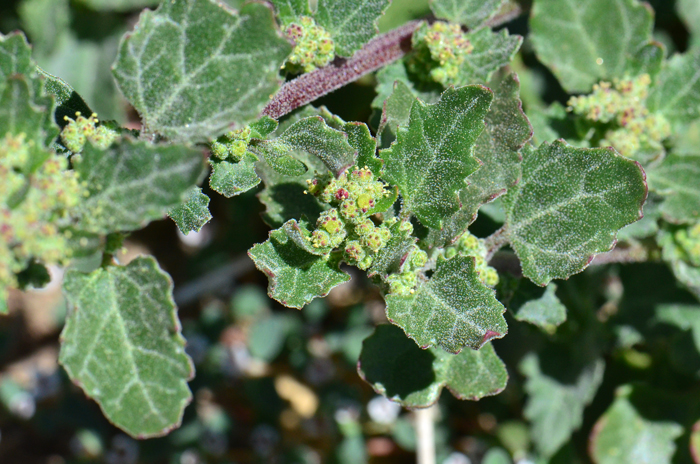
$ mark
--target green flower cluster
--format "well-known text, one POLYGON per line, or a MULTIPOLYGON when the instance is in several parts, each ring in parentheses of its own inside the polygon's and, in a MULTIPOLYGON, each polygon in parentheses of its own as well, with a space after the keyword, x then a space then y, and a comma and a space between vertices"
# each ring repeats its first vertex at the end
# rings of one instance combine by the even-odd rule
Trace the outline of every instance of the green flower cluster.
POLYGON ((88 140, 96 148, 104 150, 110 147, 119 135, 118 132, 104 125, 98 125, 99 121, 95 112, 88 118, 83 117, 80 112, 75 112, 76 118, 72 119, 65 115, 64 120, 69 122, 63 129, 60 135, 61 140, 64 146, 73 153, 80 153, 88 140))
POLYGON ((384 183, 375 179, 373 173, 366 167, 362 168, 354 167, 344 172, 336 179, 329 174, 323 177, 307 181, 308 185, 307 192, 316 196, 322 201, 331 205, 330 209, 321 214, 317 222, 317 228, 312 233, 310 239, 315 248, 338 248, 344 245, 344 258, 347 263, 364 270, 371 266, 375 254, 385 247, 391 237, 387 222, 378 226, 369 218, 378 201, 389 194, 384 183))
POLYGON ((686 254, 688 262, 694 266, 700 267, 700 224, 696 224, 695 226, 685 229, 678 230, 674 236, 677 243, 686 254))
POLYGON ((611 145, 624 155, 633 158, 639 151, 657 153, 663 150, 661 142, 671 135, 671 125, 663 115, 649 112, 646 105, 651 78, 647 73, 632 79, 613 80, 613 83, 603 82, 594 86, 593 91, 590 95, 571 98, 568 103, 570 112, 581 115, 592 121, 606 123, 614 123, 614 127, 607 131, 601 145, 611 145))
POLYGON ((459 70, 467 55, 471 54, 474 48, 458 24, 437 21, 429 27, 422 27, 415 33, 413 39, 414 47, 420 49, 421 45, 427 46, 431 59, 440 65, 434 66, 429 71, 432 79, 444 85, 454 84, 459 72, 459 70))
POLYGON ((475 258, 476 270, 481 282, 490 287, 494 287, 498 284, 499 280, 498 272, 493 267, 489 267, 485 259, 487 251, 483 240, 476 237, 467 231, 457 239, 453 245, 445 248, 445 257, 450 259, 458 254, 475 258))
MULTIPOLYGON (((418 283, 418 275, 428 262, 428 255, 414 243, 411 248, 405 256, 401 265, 400 272, 389 275, 386 280, 390 294, 406 295, 413 294, 418 283)), ((413 227, 410 222, 406 221, 401 223, 399 231, 410 235, 413 231, 413 227)))
POLYGON ((229 132, 210 143, 211 153, 216 157, 222 160, 228 160, 232 162, 240 162, 246 152, 251 139, 253 135, 251 128, 247 125, 246 127, 229 132))
POLYGON ((68 169, 68 162, 65 157, 48 155, 47 159, 36 169, 30 170, 31 161, 39 148, 23 134, 15 136, 8 133, 0 142, 0 300, 6 297, 6 288, 18 286, 16 275, 25 268, 33 258, 48 264, 59 264, 69 257, 70 253, 67 241, 69 236, 56 225, 66 218, 70 209, 76 206, 85 192, 76 173, 68 169))
POLYGON ((293 23, 288 26, 286 30, 286 35, 295 42, 295 46, 287 61, 286 67, 295 72, 299 67, 305 72, 310 72, 314 70, 318 67, 323 67, 329 64, 335 58, 335 45, 329 32, 315 23, 314 19, 306 16, 302 16, 299 23, 293 23))

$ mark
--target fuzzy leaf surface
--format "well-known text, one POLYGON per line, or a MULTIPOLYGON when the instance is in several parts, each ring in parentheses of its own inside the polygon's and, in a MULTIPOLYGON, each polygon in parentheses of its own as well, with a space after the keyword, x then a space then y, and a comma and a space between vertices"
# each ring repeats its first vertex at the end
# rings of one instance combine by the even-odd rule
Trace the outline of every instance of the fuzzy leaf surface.
POLYGON ((387 128, 391 133, 396 134, 399 126, 406 126, 409 121, 411 109, 416 99, 414 92, 403 80, 396 80, 393 86, 393 90, 389 96, 384 102, 380 124, 377 133, 382 135, 387 128))
POLYGON ((535 0, 533 7, 530 23, 533 45, 540 60, 550 68, 564 88, 570 93, 590 91, 593 85, 600 80, 610 80, 615 77, 622 78, 631 66, 633 57, 646 45, 650 42, 653 25, 653 14, 650 7, 635 0, 535 0))
POLYGON ((315 16, 316 22, 330 32, 335 44, 335 51, 338 56, 350 57, 366 43, 370 41, 378 31, 376 23, 383 12, 389 5, 389 0, 319 0, 315 16))
MULTIPOLYGON (((565 379, 555 378, 542 371, 539 358, 533 354, 528 354, 521 363, 518 370, 527 378, 524 388, 528 396, 523 415, 532 423, 531 430, 532 438, 539 453, 547 458, 553 456, 569 439, 572 433, 582 425, 584 407, 591 403, 602 381, 605 365, 604 361, 599 359, 580 368, 573 369, 565 379)), ((568 369, 560 369, 558 373, 563 373, 568 369)))
POLYGON ((129 231, 139 229, 150 221, 163 218, 170 209, 182 203, 184 195, 192 189, 201 177, 204 168, 203 157, 200 151, 178 145, 154 145, 144 142, 125 140, 104 151, 87 144, 81 154, 80 161, 74 165, 82 181, 87 182, 89 195, 75 209, 73 216, 77 221, 77 228, 84 231, 102 234, 117 231, 129 231))
POLYGON ((170 210, 168 214, 175 222, 182 233, 187 234, 192 231, 198 232, 212 217, 208 207, 210 201, 209 197, 202 192, 201 188, 195 187, 187 194, 186 201, 182 204, 170 210))
POLYGON ((672 154, 666 157, 661 164, 650 169, 648 173, 650 188, 663 195, 665 199, 661 207, 662 214, 669 222, 682 223, 696 222, 700 217, 700 174, 700 155, 681 156, 672 154))
POLYGON ((401 222, 397 222, 390 227, 391 237, 384 248, 380 250, 374 256, 373 262, 371 266, 368 270, 368 277, 378 277, 382 282, 386 279, 390 273, 400 272, 401 267, 408 253, 416 242, 416 240, 410 232, 401 230, 401 222))
POLYGON ((300 309, 315 298, 325 296, 334 287, 349 280, 350 276, 339 269, 339 261, 329 254, 321 255, 310 253, 308 246, 300 245, 299 241, 292 232, 299 227, 295 220, 290 220, 282 227, 270 232, 270 238, 266 241, 251 248, 248 253, 255 263, 256 267, 267 275, 269 280, 268 292, 269 296, 286 306, 300 309))
POLYGON ((493 290, 480 282, 476 271, 474 258, 457 256, 449 260, 439 260, 435 271, 428 281, 420 283, 414 294, 407 296, 389 294, 385 296, 387 307, 387 315, 390 321, 398 326, 421 347, 437 346, 451 353, 457 353, 464 348, 478 349, 491 339, 504 337, 508 329, 502 313, 506 310, 501 303, 496 300, 493 290))
POLYGON ((205 141, 222 133, 231 125, 244 125, 255 118, 280 85, 279 68, 291 50, 291 46, 278 33, 271 8, 259 3, 246 4, 236 13, 215 0, 188 0, 173 2, 165 2, 155 11, 144 11, 135 29, 122 40, 113 73, 123 93, 140 113, 147 129, 174 140, 205 141))
POLYGON ((682 123, 687 123, 700 117, 700 47, 696 47, 683 54, 677 54, 667 61, 659 75, 657 84, 651 90, 647 102, 650 111, 659 111, 670 120, 682 123))
POLYGON ((653 421, 642 416, 631 402, 629 398, 633 391, 631 386, 623 386, 618 390, 617 397, 608 410, 603 414, 594 427, 590 440, 589 448, 591 457, 596 464, 670 464, 676 449, 674 441, 683 434, 683 429, 679 424, 672 422, 653 421))
POLYGON ((40 68, 38 68, 38 72, 44 77, 45 91, 49 94, 53 96, 56 104, 55 113, 55 119, 57 124, 67 124, 63 117, 67 116, 74 118, 77 111, 84 115, 91 115, 93 112, 80 95, 68 84, 62 79, 48 73, 40 68))
POLYGON ((382 160, 376 156, 377 143, 376 139, 372 136, 367 125, 360 122, 347 122, 343 127, 343 131, 347 134, 348 140, 348 144, 356 150, 357 154, 356 165, 361 168, 368 167, 377 178, 379 176, 383 165, 382 160))
POLYGON ((256 173, 255 168, 256 157, 247 151, 239 162, 230 162, 226 160, 218 160, 210 159, 210 163, 212 167, 212 172, 210 176, 209 182, 212 189, 228 198, 245 192, 255 187, 260 183, 260 179, 256 173))
POLYGON ((647 194, 645 175, 639 164, 624 158, 611 149, 584 149, 571 147, 561 140, 552 144, 544 143, 535 151, 525 156, 522 165, 522 179, 504 198, 507 231, 510 242, 521 262, 524 275, 539 285, 545 285, 554 278, 564 279, 584 269, 595 254, 610 250, 614 246, 616 233, 621 228, 641 218, 641 210, 647 194))
POLYGON ((505 0, 431 0, 430 7, 437 18, 443 19, 448 21, 465 25, 470 29, 476 29, 498 12, 505 0))
POLYGON ((411 109, 408 125, 399 128, 396 141, 387 149, 381 151, 381 157, 385 162, 384 179, 399 187, 406 211, 414 213, 424 225, 440 229, 444 219, 459 209, 458 192, 466 186, 465 179, 479 168, 479 162, 473 155, 474 144, 484 128, 484 118, 494 96, 489 89, 481 86, 466 86, 459 88, 450 88, 445 91, 438 103, 427 105, 417 98, 411 109))
POLYGON ((438 348, 421 349, 404 335, 401 329, 392 325, 384 324, 378 326, 372 335, 364 340, 358 366, 359 375, 371 385, 376 392, 408 408, 418 408, 430 406, 437 401, 443 388, 447 387, 456 398, 476 401, 484 397, 498 394, 505 388, 508 378, 505 366, 495 352, 491 344, 487 343, 480 350, 464 350, 456 355, 448 353, 438 348))
POLYGON ((297 20, 301 16, 312 16, 309 7, 309 0, 271 0, 271 1, 280 20, 285 26, 297 20))
POLYGON ((529 301, 520 307, 515 316, 516 320, 530 323, 552 334, 560 324, 566 321, 566 308, 557 297, 555 293, 557 288, 555 284, 550 283, 547 287, 544 294, 538 299, 529 301))
POLYGON ((523 38, 517 35, 510 35, 506 29, 496 32, 486 27, 465 35, 475 49, 467 55, 460 67, 457 79, 459 85, 479 83, 485 83, 489 81, 493 73, 510 62, 521 46, 523 38))
POLYGON ((112 266, 86 274, 74 270, 68 271, 63 286, 69 309, 69 314, 61 337, 62 341, 59 360, 72 380, 80 386, 88 396, 97 401, 106 417, 113 423, 134 437, 145 438, 164 435, 180 424, 184 408, 192 399, 187 383, 194 375, 193 365, 185 352, 185 341, 181 334, 175 306, 172 297, 172 282, 151 257, 139 257, 126 266, 112 266))

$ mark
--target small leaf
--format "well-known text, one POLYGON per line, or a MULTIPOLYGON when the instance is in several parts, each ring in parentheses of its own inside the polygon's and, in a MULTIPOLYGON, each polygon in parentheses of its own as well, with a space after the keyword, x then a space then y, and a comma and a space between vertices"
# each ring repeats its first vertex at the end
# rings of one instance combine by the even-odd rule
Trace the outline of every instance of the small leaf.
POLYGON ((269 239, 265 242, 254 246, 248 253, 255 263, 256 267, 269 277, 268 295, 286 306, 300 309, 315 298, 325 296, 334 287, 349 280, 350 276, 339 269, 339 261, 332 255, 319 256, 308 252, 305 248, 300 247, 289 234, 290 228, 298 224, 293 220, 286 223, 282 228, 271 231, 269 239))
POLYGON ((639 219, 647 191, 644 172, 638 164, 619 155, 612 149, 581 149, 572 147, 560 140, 551 145, 546 143, 524 158, 522 165, 522 179, 504 198, 507 220, 506 225, 511 245, 520 259, 524 275, 542 287, 555 278, 564 279, 584 269, 595 254, 610 250, 614 245, 617 230, 639 219))
POLYGON ((506 368, 489 342, 478 351, 465 350, 456 355, 450 354, 440 349, 432 348, 423 351, 414 343, 397 327, 387 324, 376 326, 374 333, 364 340, 358 364, 358 371, 361 377, 371 385, 376 392, 408 408, 417 408, 428 407, 437 401, 443 388, 447 387, 456 398, 476 401, 484 397, 498 394, 505 388, 508 378, 506 368))
POLYGON ((690 330, 692 334, 696 349, 700 354, 700 306, 684 305, 677 304, 671 305, 660 305, 655 310, 657 322, 673 325, 682 330, 690 330))
POLYGON ((388 98, 384 102, 380 124, 377 133, 382 135, 387 128, 393 134, 397 134, 399 126, 405 126, 409 123, 410 112, 416 97, 414 93, 408 85, 402 80, 395 80, 393 90, 388 98))
POLYGON ((450 88, 443 93, 440 102, 429 106, 418 99, 414 102, 407 127, 400 127, 396 140, 390 148, 381 151, 381 157, 385 162, 385 179, 399 188, 404 201, 405 210, 413 213, 427 227, 441 228, 442 220, 459 209, 458 191, 465 187, 465 178, 478 169, 479 163, 472 154, 474 144, 484 127, 484 119, 493 97, 490 90, 481 86, 467 86, 456 89, 450 88))
POLYGON ((283 25, 287 25, 298 20, 299 17, 304 16, 311 16, 311 12, 309 6, 309 0, 270 0, 273 5, 278 16, 283 25))
POLYGON ((103 152, 88 143, 74 166, 82 181, 87 183, 89 195, 75 208, 73 216, 78 222, 77 228, 84 231, 103 234, 118 231, 138 230, 150 221, 163 218, 170 209, 182 203, 183 197, 199 180, 203 172, 203 158, 200 151, 176 145, 154 145, 143 142, 124 141, 103 152))
POLYGON ((537 449, 545 458, 551 457, 569 440, 572 433, 582 425, 584 407, 591 403, 602 381, 605 365, 604 361, 599 359, 583 367, 572 365, 569 359, 568 364, 554 371, 550 368, 547 372, 557 372, 556 378, 542 371, 538 357, 531 353, 524 358, 519 367, 520 372, 527 378, 524 388, 529 396, 524 410, 525 417, 532 422, 531 434, 537 449))
POLYGON ((180 231, 185 235, 191 232, 199 232, 204 225, 210 221, 212 217, 208 207, 210 201, 209 197, 202 192, 201 188, 195 186, 186 197, 186 202, 170 210, 168 214, 176 223, 180 231))
POLYGON ((401 222, 397 222, 390 227, 391 237, 384 248, 380 249, 374 257, 372 265, 368 270, 368 277, 377 277, 382 281, 386 280, 389 274, 399 272, 402 264, 416 241, 409 231, 401 230, 401 222))
POLYGON ((700 117, 700 47, 696 47, 683 54, 676 54, 669 60, 665 64, 657 79, 656 85, 651 89, 647 102, 650 111, 662 113, 669 120, 681 123, 687 123, 700 117))
POLYGON ((631 386, 627 385, 619 388, 616 394, 617 398, 606 412, 600 418, 594 427, 591 435, 589 448, 591 457, 596 464, 670 464, 676 449, 674 441, 683 434, 683 429, 680 425, 673 422, 652 421, 640 414, 630 400, 633 390, 631 386))
POLYGON ((648 172, 650 188, 666 198, 661 206, 662 215, 669 221, 675 223, 693 223, 700 219, 700 176, 700 155, 681 156, 672 154, 666 157, 660 164, 650 168, 648 172))
POLYGON ((174 2, 163 2, 157 10, 143 12, 134 31, 123 38, 113 73, 123 93, 140 113, 148 129, 173 140, 206 141, 219 135, 232 125, 244 125, 255 118, 280 85, 278 70, 292 49, 291 45, 279 36, 270 8, 258 3, 245 4, 238 14, 215 0, 187 0, 174 2))
POLYGON ((556 284, 549 284, 546 289, 544 294, 538 299, 529 301, 520 307, 515 316, 516 320, 530 323, 540 328, 549 333, 554 333, 559 325, 566 321, 566 308, 557 297, 555 293, 557 288, 556 284))
POLYGON ((540 60, 551 69, 568 93, 588 92, 597 81, 623 78, 633 65, 632 60, 642 48, 652 40, 653 14, 649 6, 635 0, 535 0, 531 18, 532 43, 540 60))
POLYGON ((377 142, 375 138, 371 136, 369 129, 366 124, 358 122, 349 122, 344 125, 343 130, 347 135, 349 145, 354 148, 357 153, 356 165, 361 168, 368 167, 376 177, 379 177, 383 164, 382 160, 376 156, 377 142))
POLYGON ((209 161, 212 167, 212 172, 210 176, 209 182, 212 189, 228 198, 241 194, 255 187, 261 182, 255 170, 256 157, 248 152, 246 152, 240 162, 233 162, 211 159, 209 161))
POLYGON ((431 0, 430 5, 431 9, 437 18, 464 25, 471 29, 475 29, 479 27, 486 21, 495 15, 506 1, 504 0, 431 0))
POLYGON ((185 341, 180 333, 180 327, 172 297, 172 281, 158 266, 153 257, 139 257, 126 266, 112 266, 86 274, 74 270, 68 271, 63 286, 70 311, 61 338, 62 342, 59 360, 72 380, 81 387, 88 396, 97 401, 106 417, 117 426, 134 437, 147 438, 165 435, 181 423, 184 408, 192 399, 187 383, 194 375, 192 363, 185 353, 185 341))
POLYGON ((54 119, 56 123, 61 127, 65 126, 68 122, 64 119, 67 116, 74 119, 77 111, 83 115, 88 116, 94 112, 88 106, 80 95, 69 85, 63 80, 46 72, 40 68, 36 69, 44 78, 46 92, 54 97, 56 104, 54 119))
POLYGON ((509 35, 505 28, 496 33, 489 28, 483 28, 465 35, 474 48, 472 52, 466 55, 464 60, 460 67, 456 80, 457 85, 460 85, 489 82, 493 73, 509 63, 520 48, 523 38, 517 35, 509 35))
POLYGON ((414 91, 411 84, 403 61, 399 60, 380 69, 376 74, 377 85, 375 89, 376 95, 371 104, 372 108, 383 111, 384 103, 394 91, 394 86, 397 81, 400 81, 407 85, 412 92, 414 91))
POLYGON ((405 296, 389 294, 385 296, 388 320, 400 327, 421 347, 438 346, 451 353, 457 353, 465 347, 478 349, 491 339, 504 337, 508 329, 503 315, 505 308, 495 298, 494 291, 481 283, 476 272, 474 258, 458 256, 448 260, 439 260, 435 271, 428 281, 419 284, 413 295, 405 296))
POLYGON ((389 0, 318 0, 317 11, 315 15, 316 22, 330 32, 335 44, 335 51, 338 56, 350 57, 366 43, 370 41, 378 31, 376 24, 378 19, 389 5, 389 0))

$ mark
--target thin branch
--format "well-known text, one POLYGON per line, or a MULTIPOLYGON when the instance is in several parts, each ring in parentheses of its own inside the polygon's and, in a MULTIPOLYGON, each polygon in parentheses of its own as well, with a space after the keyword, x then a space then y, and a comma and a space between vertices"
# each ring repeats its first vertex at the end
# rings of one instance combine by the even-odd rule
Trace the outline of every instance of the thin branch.
POLYGON ((414 412, 416 437, 417 464, 436 464, 436 456, 434 428, 435 414, 437 406, 434 405, 424 409, 418 409, 414 412))
POLYGON ((490 261, 494 254, 504 246, 508 244, 509 242, 506 226, 504 225, 499 229, 491 235, 485 239, 484 244, 487 250, 487 255, 486 253, 485 259, 488 263, 490 261))
POLYGON ((645 262, 650 259, 649 252, 644 246, 633 246, 626 248, 619 248, 617 247, 610 251, 596 256, 591 263, 591 266, 615 263, 632 263, 645 262))

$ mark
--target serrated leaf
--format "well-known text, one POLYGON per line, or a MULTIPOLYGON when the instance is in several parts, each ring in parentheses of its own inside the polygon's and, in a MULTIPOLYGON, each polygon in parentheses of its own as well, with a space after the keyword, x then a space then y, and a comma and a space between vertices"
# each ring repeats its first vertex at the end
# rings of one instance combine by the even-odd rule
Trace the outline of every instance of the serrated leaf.
POLYGON ((617 397, 610 407, 597 422, 591 435, 589 448, 591 457, 596 464, 670 464, 676 449, 674 441, 683 434, 683 427, 676 423, 649 420, 639 413, 629 399, 634 390, 630 385, 618 388, 617 397))
POLYGON ((311 16, 311 12, 309 6, 309 0, 270 0, 273 5, 278 16, 283 25, 287 25, 298 20, 299 17, 304 16, 311 16))
POLYGON ((413 295, 406 296, 386 294, 387 314, 390 321, 400 327, 421 347, 438 346, 451 353, 458 353, 464 346, 477 350, 491 339, 505 336, 507 327, 503 314, 505 308, 496 299, 493 290, 485 286, 479 279, 476 271, 474 258, 458 256, 448 260, 439 260, 435 271, 428 281, 421 282, 413 295))
POLYGON ((212 216, 208 207, 210 201, 209 197, 202 192, 201 188, 195 187, 189 193, 184 203, 170 210, 168 214, 175 222, 182 233, 186 235, 190 232, 199 232, 203 226, 211 220, 212 216))
POLYGON ((393 134, 397 134, 399 126, 405 126, 409 123, 410 112, 416 97, 413 91, 403 80, 396 80, 393 86, 393 90, 389 96, 384 102, 380 124, 377 133, 382 135, 387 128, 393 134))
POLYGON ((621 228, 641 218, 641 209, 647 194, 645 175, 639 164, 620 156, 612 149, 591 149, 573 148, 561 140, 552 144, 544 143, 535 151, 524 157, 522 164, 522 179, 504 198, 507 220, 506 225, 510 243, 521 261, 523 274, 538 285, 545 285, 554 278, 564 279, 584 269, 595 254, 610 250, 614 246, 616 232, 621 228))
POLYGON ((663 217, 673 223, 689 223, 696 222, 700 217, 700 155, 694 155, 682 156, 671 154, 664 159, 661 164, 651 167, 648 172, 649 184, 650 188, 665 197, 661 207, 663 217))
POLYGON ((443 246, 450 243, 465 231, 469 224, 475 219, 477 212, 482 205, 492 201, 518 182, 520 178, 520 165, 522 158, 520 150, 531 137, 532 129, 522 109, 522 103, 519 96, 519 82, 516 74, 511 74, 496 85, 492 85, 494 92, 494 100, 485 118, 486 129, 481 133, 475 145, 473 154, 482 164, 478 170, 467 178, 467 186, 459 194, 461 209, 444 221, 441 230, 432 229, 424 240, 432 246, 443 246))
POLYGON ((431 9, 437 18, 460 24, 465 25, 470 29, 476 29, 489 19, 494 16, 505 2, 505 0, 431 0, 430 5, 431 9))
POLYGON ((192 189, 201 177, 204 166, 202 153, 198 150, 176 145, 154 145, 144 142, 136 142, 127 139, 104 151, 87 144, 74 166, 82 181, 86 182, 89 196, 79 203, 73 213, 77 228, 84 231, 103 234, 118 231, 138 230, 150 221, 163 218, 170 209, 182 203, 184 195, 192 189))
POLYGON ((657 78, 657 83, 650 91, 647 101, 647 105, 650 111, 662 113, 667 119, 680 123, 686 123, 700 117, 700 47, 696 47, 683 54, 676 54, 667 62, 657 78))
POLYGON ((532 423, 531 430, 532 438, 540 454, 547 458, 553 456, 570 438, 571 434, 582 425, 584 407, 591 403, 602 381, 605 365, 601 358, 584 366, 575 366, 570 363, 556 370, 549 368, 547 372, 557 373, 556 378, 542 370, 541 361, 537 356, 531 353, 524 358, 518 369, 527 378, 524 388, 528 395, 523 415, 532 423))
POLYGON ((566 321, 566 308, 557 297, 555 293, 557 288, 556 284, 549 284, 546 289, 544 294, 538 299, 529 301, 520 307, 515 316, 516 320, 530 323, 544 330, 549 333, 553 333, 559 325, 566 321))
POLYGON ((370 41, 378 31, 376 22, 389 5, 389 0, 318 0, 315 18, 318 24, 330 32, 335 44, 335 51, 338 56, 350 57, 366 43, 370 41))
POLYGON ((228 198, 245 192, 255 187, 261 182, 255 170, 256 157, 247 151, 239 162, 231 162, 224 160, 209 159, 212 169, 210 176, 209 183, 212 189, 228 198))
POLYGON ((552 70, 564 88, 570 93, 589 92, 594 84, 599 81, 625 77, 631 65, 631 60, 640 50, 652 40, 653 14, 649 6, 635 0, 535 0, 533 7, 530 23, 532 43, 540 60, 552 70))
POLYGON ((172 296, 172 281, 158 266, 153 257, 139 257, 126 266, 112 266, 86 274, 73 270, 67 272, 63 287, 70 311, 61 338, 62 342, 59 360, 72 380, 80 386, 88 396, 97 401, 106 417, 117 426, 134 437, 146 438, 164 435, 180 424, 184 408, 192 399, 187 383, 194 375, 192 363, 185 353, 185 342, 180 333, 180 326, 172 296))
POLYGON ((408 253, 416 242, 416 238, 412 236, 410 232, 401 230, 401 222, 397 222, 390 226, 391 237, 384 248, 378 251, 374 256, 372 265, 368 270, 368 277, 377 277, 383 282, 389 274, 399 272, 402 265, 408 253))
POLYGON ((269 296, 286 306, 300 309, 315 298, 324 296, 334 287, 349 280, 350 276, 339 269, 339 261, 332 255, 319 256, 308 252, 305 248, 300 247, 289 233, 290 227, 296 226, 297 222, 292 220, 287 222, 283 227, 270 232, 270 238, 266 241, 251 248, 248 253, 255 263, 256 267, 267 275, 269 280, 268 292, 269 296))
POLYGON ((655 310, 656 321, 660 323, 670 324, 682 330, 690 330, 698 353, 700 353, 700 306, 676 304, 666 304, 658 306, 655 310))
POLYGON ((405 211, 414 213, 424 225, 439 229, 444 219, 459 209, 458 192, 465 187, 465 179, 479 167, 479 163, 473 156, 473 147, 484 126, 484 119, 494 94, 483 86, 466 86, 456 89, 450 88, 445 91, 438 103, 429 106, 417 99, 412 106, 408 126, 399 128, 396 141, 387 149, 381 151, 380 156, 385 162, 384 179, 398 187, 403 198, 405 211))
POLYGON ((430 406, 437 401, 443 388, 447 387, 456 398, 476 401, 484 397, 498 394, 505 388, 508 378, 506 368, 489 342, 479 350, 464 350, 455 356, 437 348, 422 350, 414 343, 396 326, 384 324, 376 327, 374 333, 363 341, 361 353, 358 364, 358 371, 361 377, 370 384, 376 392, 408 408, 420 408, 430 406))
POLYGON ((489 81, 493 73, 509 63, 520 48, 523 38, 517 35, 510 35, 505 28, 496 33, 489 28, 483 28, 465 35, 474 48, 472 52, 466 55, 456 78, 456 85, 461 85, 477 83, 485 83, 489 81))
POLYGON ((205 141, 219 135, 232 125, 244 125, 255 118, 280 85, 278 70, 292 49, 291 45, 278 34, 270 7, 257 3, 245 4, 238 14, 215 0, 185 0, 176 2, 164 2, 155 12, 147 11, 143 12, 134 31, 123 39, 113 71, 116 79, 123 93, 140 113, 147 129, 174 140, 205 141))

